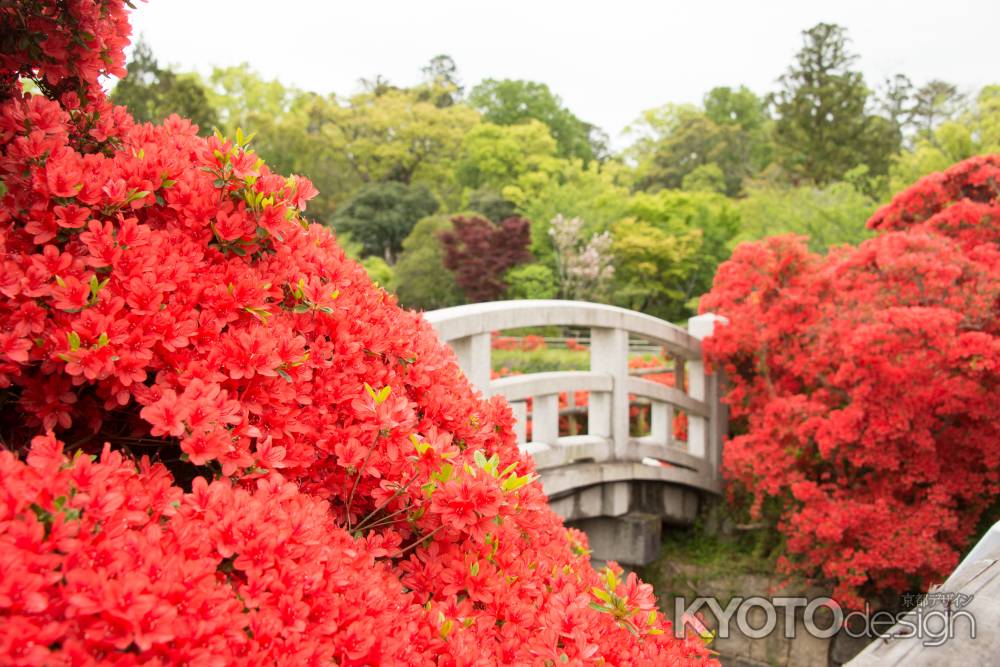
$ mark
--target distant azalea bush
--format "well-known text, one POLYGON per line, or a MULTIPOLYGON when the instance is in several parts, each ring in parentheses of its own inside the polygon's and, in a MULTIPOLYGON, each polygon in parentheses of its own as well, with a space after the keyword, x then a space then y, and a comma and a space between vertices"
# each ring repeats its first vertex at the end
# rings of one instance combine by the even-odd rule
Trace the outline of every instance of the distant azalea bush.
POLYGON ((403 310, 343 253, 328 230, 305 222, 301 214, 315 190, 306 178, 274 175, 249 147, 245 137, 200 139, 191 123, 173 116, 160 126, 134 124, 124 108, 112 108, 96 83, 98 75, 120 74, 129 28, 123 0, 28 1, 0 6, 0 253, 0 650, 4 665, 158 664, 263 665, 716 664, 699 638, 678 639, 655 605, 651 588, 618 569, 592 570, 583 534, 565 528, 549 509, 529 458, 516 449, 510 411, 502 399, 483 400, 465 381, 453 356, 419 315, 403 310), (31 79, 43 94, 24 94, 22 80, 31 79))
POLYGON ((923 179, 897 196, 868 222, 880 234, 856 248, 837 249, 824 258, 808 252, 803 238, 779 237, 740 246, 730 261, 720 266, 712 292, 702 300, 701 309, 727 315, 730 323, 705 343, 708 357, 728 372, 730 389, 727 399, 740 434, 725 445, 725 472, 732 497, 758 516, 770 516, 787 539, 787 569, 835 580, 839 596, 855 602, 861 589, 908 590, 940 581, 955 565, 984 512, 1000 492, 1000 156, 977 157, 923 179))

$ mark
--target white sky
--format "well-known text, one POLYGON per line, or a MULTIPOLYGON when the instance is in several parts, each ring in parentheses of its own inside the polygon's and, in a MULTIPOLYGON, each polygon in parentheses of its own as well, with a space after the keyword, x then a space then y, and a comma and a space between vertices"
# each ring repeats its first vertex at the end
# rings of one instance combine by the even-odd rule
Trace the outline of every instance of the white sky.
POLYGON ((451 54, 467 89, 484 78, 519 78, 545 82, 576 115, 605 129, 613 138, 643 110, 668 102, 698 102, 712 86, 745 84, 759 94, 772 90, 801 44, 800 31, 822 20, 846 25, 870 86, 899 71, 919 83, 939 77, 972 92, 987 83, 1000 83, 1000 53, 997 49, 1000 0, 801 0, 761 1, 517 0, 485 3, 472 0, 357 0, 353 2, 289 0, 153 0, 139 4, 132 17, 134 36, 145 35, 160 62, 207 73, 212 66, 247 62, 265 77, 321 93, 349 94, 358 91, 358 78, 380 74, 399 86, 418 82, 421 68, 434 54, 451 54))

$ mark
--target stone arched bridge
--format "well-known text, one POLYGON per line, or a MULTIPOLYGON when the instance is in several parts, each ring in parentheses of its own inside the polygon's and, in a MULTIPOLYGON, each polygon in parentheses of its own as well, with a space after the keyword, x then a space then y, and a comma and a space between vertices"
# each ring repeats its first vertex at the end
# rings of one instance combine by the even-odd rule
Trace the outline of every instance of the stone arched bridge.
POLYGON ((691 319, 686 330, 668 322, 634 311, 590 302, 554 300, 520 300, 471 304, 427 312, 425 317, 455 352, 469 380, 486 395, 505 395, 515 412, 520 446, 533 455, 554 510, 588 534, 594 558, 643 566, 658 557, 662 524, 687 525, 695 519, 700 502, 720 492, 719 462, 728 417, 719 400, 719 378, 704 371, 700 340, 711 334, 719 317, 705 314, 691 319), (494 331, 545 326, 589 329, 589 371, 544 372, 491 379, 491 336, 494 331), (629 373, 630 343, 658 346, 671 361, 675 388, 629 373), (585 434, 560 434, 560 393, 588 392, 585 434), (639 435, 630 425, 630 409, 648 405, 648 429, 639 435), (687 417, 685 442, 675 438, 673 424, 680 413, 687 417), (526 438, 530 401, 531 438, 526 438))

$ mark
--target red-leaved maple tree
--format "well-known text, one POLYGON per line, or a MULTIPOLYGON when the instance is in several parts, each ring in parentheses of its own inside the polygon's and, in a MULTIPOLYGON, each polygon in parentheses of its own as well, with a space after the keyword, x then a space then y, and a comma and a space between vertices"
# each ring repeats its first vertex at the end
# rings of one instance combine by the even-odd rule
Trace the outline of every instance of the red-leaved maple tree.
POLYGON ((593 571, 582 534, 566 529, 548 507, 529 458, 516 449, 510 410, 501 399, 484 400, 466 383, 451 353, 417 314, 403 310, 342 252, 327 229, 305 223, 301 213, 316 191, 305 177, 273 174, 242 139, 199 138, 190 122, 174 116, 159 126, 133 123, 125 109, 112 107, 96 83, 99 75, 120 74, 129 30, 124 0, 31 0, 0 5, 0 405, 0 662, 6 665, 267 665, 714 664, 700 638, 678 640, 655 607, 651 587, 617 570, 593 571), (32 79, 43 94, 25 94, 21 80, 32 79))
POLYGON ((1000 155, 973 158, 940 173, 923 178, 874 215, 868 224, 880 234, 857 247, 837 250, 824 257, 809 253, 802 238, 779 237, 742 245, 718 271, 712 292, 702 300, 701 309, 725 314, 731 323, 706 342, 707 357, 727 370, 731 386, 727 399, 740 434, 725 445, 724 463, 733 498, 746 500, 753 515, 769 515, 787 539, 787 569, 832 579, 844 601, 859 603, 858 593, 872 588, 900 592, 939 582, 954 567, 982 515, 1000 496, 1000 155))
POLYGON ((452 219, 453 230, 442 234, 440 239, 445 253, 444 266, 453 272, 457 283, 467 298, 472 302, 496 300, 502 296, 507 286, 504 277, 507 270, 518 264, 530 261, 532 255, 528 249, 530 242, 530 221, 515 216, 496 224, 485 218, 457 216, 452 219))

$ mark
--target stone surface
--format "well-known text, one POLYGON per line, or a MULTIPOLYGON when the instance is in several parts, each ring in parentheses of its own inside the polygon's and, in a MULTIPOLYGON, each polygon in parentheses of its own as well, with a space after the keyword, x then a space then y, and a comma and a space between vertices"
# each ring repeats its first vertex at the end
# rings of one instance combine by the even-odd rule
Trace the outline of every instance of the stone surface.
POLYGON ((658 558, 662 535, 662 525, 659 516, 648 514, 630 513, 617 518, 604 517, 583 519, 572 524, 587 534, 592 552, 592 558, 605 561, 613 560, 625 564, 642 566, 651 563, 658 558))
POLYGON ((790 644, 787 667, 821 667, 829 663, 830 640, 814 637, 806 631, 800 622, 797 626, 795 639, 789 642, 790 644))

